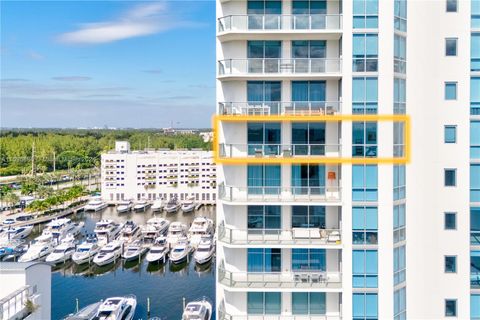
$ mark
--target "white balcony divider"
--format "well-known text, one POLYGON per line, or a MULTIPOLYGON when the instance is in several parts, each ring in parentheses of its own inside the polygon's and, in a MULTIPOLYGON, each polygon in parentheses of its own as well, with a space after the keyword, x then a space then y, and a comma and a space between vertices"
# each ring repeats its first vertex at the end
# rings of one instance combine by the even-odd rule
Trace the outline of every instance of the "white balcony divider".
POLYGON ((219 145, 220 155, 223 158, 259 157, 277 157, 284 158, 308 156, 311 157, 339 157, 341 154, 341 144, 226 144, 222 143, 219 145))
POLYGON ((222 115, 333 115, 341 112, 341 101, 304 101, 290 102, 268 101, 260 102, 219 102, 219 114, 222 115))
POLYGON ((268 14, 264 15, 258 14, 248 14, 246 15, 229 15, 218 19, 218 29, 219 33, 237 31, 275 31, 279 30, 286 31, 299 31, 322 30, 341 30, 342 26, 342 14, 314 14, 282 15, 268 14))
MULTIPOLYGON (((301 187, 264 186, 256 187, 246 187, 228 186, 222 183, 218 186, 219 190, 219 198, 224 201, 237 202, 255 201, 264 202, 287 202, 304 201, 337 202, 341 201, 341 189, 337 180, 335 180, 335 186, 301 187)), ((329 180, 327 184, 331 183, 329 180)))
POLYGON ((234 245, 273 245, 271 244, 286 245, 290 244, 299 245, 337 245, 341 244, 341 229, 303 228, 279 229, 236 229, 225 226, 224 222, 219 224, 218 231, 218 240, 224 243, 234 245))
POLYGON ((224 76, 228 75, 232 76, 251 75, 265 75, 288 74, 313 74, 317 73, 322 74, 329 74, 341 72, 341 58, 293 58, 289 59, 277 58, 245 58, 243 59, 227 59, 219 61, 218 71, 220 76, 224 76))

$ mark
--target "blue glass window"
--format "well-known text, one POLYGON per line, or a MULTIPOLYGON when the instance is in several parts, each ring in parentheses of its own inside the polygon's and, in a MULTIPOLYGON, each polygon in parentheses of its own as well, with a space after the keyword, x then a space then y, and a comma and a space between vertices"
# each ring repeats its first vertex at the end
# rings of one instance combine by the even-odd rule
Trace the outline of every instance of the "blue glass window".
POLYGON ((326 249, 292 249, 292 271, 300 271, 304 270, 313 271, 326 271, 326 249))
MULTIPOLYGON (((258 106, 259 105, 268 107, 270 114, 280 114, 281 89, 281 81, 247 81, 247 99, 250 105, 258 106)), ((249 108, 248 112, 255 115, 256 108, 249 108)))
POLYGON ((353 293, 353 320, 359 320, 378 319, 378 295, 375 293, 353 293))
POLYGON ((406 37, 399 35, 395 34, 394 39, 394 72, 405 74, 406 72, 406 37))
POLYGON ((446 82, 445 85, 445 100, 456 100, 457 98, 457 83, 455 82, 446 82))
POLYGON ((281 206, 248 206, 247 212, 248 214, 248 229, 261 229, 263 230, 267 229, 281 229, 281 206))
POLYGON ((353 0, 353 28, 359 29, 363 29, 367 28, 370 29, 374 29, 378 28, 378 0, 353 0))
POLYGON ((455 230, 456 228, 456 213, 454 212, 445 212, 444 215, 444 229, 447 230, 455 230))
POLYGON ((457 269, 456 262, 456 256, 445 256, 444 259, 444 269, 445 273, 455 273, 457 269))
POLYGON ((399 247, 395 247, 394 250, 393 254, 394 258, 394 285, 396 285, 405 281, 406 279, 406 248, 405 246, 401 246, 399 247))
POLYGON ((470 233, 471 245, 480 245, 480 207, 471 207, 470 210, 470 233))
POLYGON ((445 169, 444 172, 444 186, 449 187, 457 186, 456 185, 456 169, 445 169))
POLYGON ((378 34, 353 34, 353 72, 376 72, 378 69, 378 34))
POLYGON ((480 319, 480 294, 471 294, 470 299, 470 317, 472 320, 476 320, 480 319))
POLYGON ((406 288, 404 287, 394 291, 394 320, 406 320, 406 288))
POLYGON ((353 190, 352 200, 361 202, 368 201, 377 201, 378 195, 378 169, 376 165, 352 165, 352 186, 353 190))
POLYGON ((449 12, 457 12, 458 4, 458 0, 446 0, 446 11, 449 12))
POLYGON ((248 194, 280 194, 281 178, 281 167, 278 165, 247 165, 247 176, 248 194))
POLYGON ((303 164, 299 165, 295 164, 292 167, 292 181, 293 192, 298 195, 305 194, 310 194, 321 195, 325 194, 325 165, 309 164, 303 164))
POLYGON ((354 244, 378 244, 378 207, 352 207, 352 218, 353 238, 352 240, 354 244))
POLYGON ((480 115, 480 77, 472 77, 470 83, 470 94, 471 110, 470 114, 473 115, 480 115))
POLYGON ((259 153, 262 155, 279 155, 281 152, 281 123, 269 122, 262 123, 260 122, 249 122, 247 126, 248 154, 251 155, 255 155, 259 153))
POLYGON ((296 40, 292 42, 292 58, 312 58, 310 59, 319 58, 326 58, 326 48, 327 44, 325 40, 296 40))
POLYGON ((457 300, 453 299, 446 299, 445 302, 445 317, 456 317, 457 315, 457 300))
POLYGON ((396 200, 405 199, 406 193, 406 169, 405 165, 394 165, 393 170, 394 168, 393 174, 394 182, 393 186, 393 190, 394 194, 393 193, 394 200, 396 200))
POLYGON ((292 4, 293 24, 294 29, 324 29, 326 25, 326 9, 327 5, 325 0, 293 0, 292 4))
POLYGON ((272 314, 276 315, 281 313, 281 292, 247 292, 247 310, 248 314, 272 314))
POLYGON ((471 251, 470 254, 470 271, 471 287, 474 288, 480 288, 480 251, 471 251))
POLYGON ((295 315, 309 315, 307 314, 316 315, 324 315, 326 312, 326 294, 318 292, 292 292, 292 313, 295 315))
POLYGON ((247 248, 247 263, 249 272, 281 272, 281 249, 259 248, 247 248))
POLYGON ((480 159, 480 121, 471 121, 470 124, 470 158, 473 159, 480 159))
POLYGON ((378 252, 375 250, 352 250, 353 258, 352 260, 353 264, 352 268, 353 276, 353 287, 358 288, 374 288, 378 287, 378 252))
POLYGON ((377 157, 377 122, 352 122, 352 157, 377 157))
POLYGON ((448 56, 457 56, 457 45, 458 39, 456 38, 446 38, 445 41, 445 55, 448 56))
POLYGON ((456 126, 449 125, 445 125, 447 126, 444 126, 444 142, 447 143, 456 143, 456 126))
POLYGON ((247 0, 248 25, 249 29, 278 29, 281 27, 280 22, 280 15, 282 11, 282 0, 247 0))
MULTIPOLYGON (((480 71, 480 33, 472 33, 471 36, 471 71, 480 71)), ((480 22, 479 24, 479 29, 480 27, 480 22)))
POLYGON ((470 202, 480 202, 480 164, 471 164, 470 167, 470 202))
POLYGON ((405 79, 395 78, 394 79, 394 113, 397 114, 405 114, 406 110, 406 83, 405 79))
POLYGON ((375 77, 353 77, 352 80, 352 86, 353 90, 352 95, 352 112, 355 114, 376 114, 378 105, 378 79, 375 77))
POLYGON ((401 31, 406 32, 407 28, 407 0, 395 0, 394 3, 394 17, 395 15, 394 24, 394 28, 397 30, 401 31))
POLYGON ((326 126, 325 122, 292 122, 292 149, 293 155, 325 155, 325 132, 326 126))
POLYGON ((471 0, 471 27, 472 29, 476 29, 480 28, 480 0, 471 0))
POLYGON ((325 206, 292 206, 292 228, 325 228, 325 206))
POLYGON ((293 108, 295 108, 291 111, 295 114, 299 112, 321 112, 325 110, 326 102, 326 81, 292 81, 292 96, 293 108))
POLYGON ((405 215, 405 204, 401 204, 399 205, 394 205, 393 209, 394 237, 394 243, 396 243, 402 241, 406 239, 406 235, 405 224, 406 220, 405 215))
POLYGON ((247 41, 247 48, 248 68, 248 73, 278 73, 279 69, 281 54, 281 41, 247 41))

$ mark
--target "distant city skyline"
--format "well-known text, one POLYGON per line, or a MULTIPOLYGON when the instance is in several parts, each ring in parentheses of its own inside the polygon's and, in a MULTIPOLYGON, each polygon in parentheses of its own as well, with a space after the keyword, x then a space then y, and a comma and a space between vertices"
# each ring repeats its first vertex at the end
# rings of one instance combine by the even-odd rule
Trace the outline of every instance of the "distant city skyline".
POLYGON ((76 1, 52 2, 41 1, 21 2, 7 1, 1 3, 1 94, 0 127, 5 128, 9 127, 36 128, 90 128, 96 127, 125 128, 163 128, 171 126, 181 128, 208 128, 215 109, 215 68, 214 63, 215 5, 214 1, 156 1, 134 2, 129 1, 83 2, 76 1))

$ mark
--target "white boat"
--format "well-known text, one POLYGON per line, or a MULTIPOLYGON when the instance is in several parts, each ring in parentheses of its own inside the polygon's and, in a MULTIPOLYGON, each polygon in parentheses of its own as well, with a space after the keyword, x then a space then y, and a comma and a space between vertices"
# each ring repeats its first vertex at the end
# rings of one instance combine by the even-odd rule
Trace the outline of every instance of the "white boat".
POLYGON ((204 299, 203 300, 190 302, 187 304, 185 308, 182 316, 182 320, 211 320, 212 312, 212 304, 204 299))
POLYGON ((71 259, 72 256, 75 251, 75 244, 73 236, 68 238, 66 238, 47 256, 45 262, 53 264, 57 264, 65 262, 71 259))
POLYGON ((72 261, 77 264, 79 265, 91 261, 95 255, 99 252, 100 248, 98 245, 98 241, 97 241, 96 237, 89 237, 77 247, 76 251, 73 253, 72 257, 72 261))
POLYGON ((147 210, 147 209, 151 204, 147 201, 143 199, 139 200, 138 200, 134 207, 133 206, 134 211, 138 212, 143 211, 143 212, 147 210))
POLYGON ((78 311, 78 312, 74 314, 70 314, 63 319, 64 320, 94 320, 96 316, 98 309, 102 303, 103 302, 97 302, 86 306, 78 311))
POLYGON ((141 240, 135 240, 134 242, 128 245, 122 254, 122 258, 126 260, 126 261, 130 261, 139 260, 147 250, 147 248, 143 246, 143 245, 141 240))
POLYGON ((181 207, 182 211, 186 213, 194 211, 196 206, 194 197, 189 197, 182 203, 181 207))
POLYGON ((148 220, 146 225, 142 227, 141 233, 144 240, 146 244, 152 244, 156 238, 167 233, 170 222, 167 220, 159 217, 155 217, 148 220))
POLYGON ((97 222, 95 226, 94 231, 98 241, 98 245, 101 246, 105 245, 116 238, 123 227, 123 224, 119 224, 114 222, 113 220, 105 219, 106 220, 101 220, 97 222))
POLYGON ((134 205, 133 201, 129 200, 123 200, 119 202, 116 208, 117 213, 122 213, 129 212, 133 209, 134 205))
POLYGON ((157 238, 152 246, 146 256, 146 261, 150 263, 159 262, 165 262, 169 251, 169 245, 168 245, 166 237, 162 236, 157 238))
POLYGON ((172 199, 168 201, 164 208, 167 213, 173 213, 177 212, 180 208, 181 206, 182 205, 178 202, 177 197, 173 197, 172 199))
POLYGON ((178 264, 184 262, 188 257, 192 249, 186 237, 179 239, 175 245, 170 252, 169 257, 170 261, 175 264, 178 264))
POLYGON ((193 257, 197 264, 203 264, 207 263, 212 260, 213 256, 215 252, 215 247, 213 239, 211 236, 206 236, 201 239, 201 240, 195 252, 193 257))
POLYGON ((133 295, 122 297, 114 297, 106 299, 98 308, 97 313, 94 319, 103 320, 132 320, 134 316, 137 303, 136 297, 133 295))
POLYGON ((102 200, 100 196, 95 196, 97 197, 92 197, 86 205, 85 204, 84 211, 91 211, 95 212, 100 211, 104 209, 108 206, 108 204, 102 200))
POLYGON ((178 239, 185 237, 186 237, 187 231, 187 226, 183 223, 179 222, 175 221, 177 222, 172 222, 169 227, 167 235, 167 241, 170 247, 172 247, 177 243, 178 239))
POLYGON ((42 232, 42 236, 47 236, 45 237, 51 236, 53 240, 54 240, 58 243, 69 234, 77 235, 82 230, 84 226, 84 222, 74 223, 71 219, 67 218, 56 219, 51 221, 47 224, 42 232))
POLYGON ((33 226, 31 225, 29 226, 15 227, 11 227, 7 229, 4 230, 0 236, 3 239, 13 240, 20 239, 24 239, 28 237, 32 231, 33 230, 33 226))
POLYGON ((123 227, 120 232, 120 235, 118 239, 121 242, 127 244, 132 242, 138 238, 141 235, 140 228, 136 223, 130 220, 128 220, 123 226, 123 227))
POLYGON ((44 235, 46 236, 41 236, 36 238, 30 245, 26 252, 19 258, 18 262, 30 262, 36 260, 41 259, 45 257, 53 251, 55 243, 51 236, 44 235))
POLYGON ((4 239, 0 239, 0 261, 8 261, 17 260, 18 257, 25 253, 28 247, 22 240, 15 239, 13 240, 4 239))
POLYGON ((162 211, 164 207, 164 203, 163 199, 159 199, 154 201, 151 207, 151 210, 154 212, 162 211))
POLYGON ((117 241, 112 241, 100 249, 99 253, 93 258, 93 263, 100 267, 103 266, 107 265, 116 261, 121 257, 122 251, 123 246, 121 242, 117 241))
POLYGON ((189 228, 188 235, 191 245, 196 248, 203 236, 210 236, 214 234, 214 221, 205 217, 196 217, 193 221, 191 227, 189 228))

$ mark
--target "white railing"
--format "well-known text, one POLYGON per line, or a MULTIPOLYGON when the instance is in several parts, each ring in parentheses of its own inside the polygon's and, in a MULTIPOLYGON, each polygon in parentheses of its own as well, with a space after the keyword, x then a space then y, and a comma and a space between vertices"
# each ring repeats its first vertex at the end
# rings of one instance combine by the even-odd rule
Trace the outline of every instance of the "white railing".
POLYGON ((220 153, 220 157, 224 158, 247 157, 281 157, 285 158, 306 156, 317 157, 339 157, 341 153, 341 145, 337 144, 252 144, 254 143, 246 144, 225 144, 221 143, 219 146, 220 153))
POLYGON ((261 75, 270 74, 307 74, 320 73, 322 74, 337 73, 341 72, 341 58, 294 58, 290 59, 276 58, 246 58, 244 59, 227 59, 219 61, 218 71, 220 76, 231 75, 253 75, 257 74, 261 75))
POLYGON ((341 199, 341 186, 340 188, 336 182, 334 186, 302 187, 291 187, 271 186, 249 187, 244 187, 228 186, 223 184, 219 184, 219 197, 221 200, 233 202, 257 201, 264 202, 287 202, 306 201, 329 202, 339 202, 341 199))
POLYGON ((290 244, 299 245, 341 245, 341 229, 305 228, 277 229, 236 229, 228 227, 222 222, 218 228, 218 240, 224 243, 234 245, 273 245, 271 244, 286 245, 290 244))
POLYGON ((219 114, 222 115, 333 115, 341 112, 341 101, 307 101, 289 102, 267 101, 262 102, 219 102, 219 114))
POLYGON ((223 310, 219 310, 218 320, 223 320, 341 320, 342 318, 340 314, 334 315, 325 314, 325 315, 267 315, 253 315, 255 314, 247 315, 243 315, 229 314, 223 310))
POLYGON ((282 15, 268 14, 264 15, 258 14, 249 14, 247 15, 231 15, 219 18, 218 21, 218 29, 219 33, 234 31, 267 31, 282 30, 286 31, 325 30, 340 30, 342 27, 342 14, 314 14, 282 15))
POLYGON ((29 292, 30 286, 24 286, 5 297, 0 300, 0 319, 4 320, 15 319, 23 319, 27 315, 26 304, 29 298, 30 294, 29 292))

